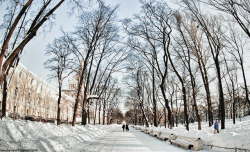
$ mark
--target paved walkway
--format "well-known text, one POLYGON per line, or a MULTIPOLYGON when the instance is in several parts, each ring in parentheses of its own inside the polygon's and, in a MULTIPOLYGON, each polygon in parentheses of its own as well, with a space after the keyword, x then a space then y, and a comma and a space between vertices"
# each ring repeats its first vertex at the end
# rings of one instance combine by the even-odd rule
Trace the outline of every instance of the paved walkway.
POLYGON ((135 128, 130 128, 130 131, 126 132, 126 131, 123 132, 121 127, 117 127, 112 130, 111 132, 107 133, 103 136, 98 139, 85 147, 84 150, 90 152, 153 152, 178 152, 187 151, 185 150, 180 148, 172 145, 167 142, 161 141, 157 139, 139 131, 134 129, 135 128))

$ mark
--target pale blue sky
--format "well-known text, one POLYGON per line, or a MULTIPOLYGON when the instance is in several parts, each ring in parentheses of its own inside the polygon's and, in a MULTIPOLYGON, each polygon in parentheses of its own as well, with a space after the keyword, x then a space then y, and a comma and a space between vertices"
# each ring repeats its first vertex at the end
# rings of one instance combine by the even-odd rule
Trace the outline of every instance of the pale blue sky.
MULTIPOLYGON (((26 46, 22 55, 21 59, 21 63, 27 67, 27 68, 38 76, 47 81, 47 78, 50 71, 44 68, 43 64, 46 60, 48 58, 45 54, 45 50, 46 46, 56 38, 62 36, 61 32, 60 31, 61 27, 67 32, 73 31, 73 28, 76 24, 76 18, 75 18, 71 16, 71 17, 67 14, 67 10, 69 10, 67 6, 67 2, 63 3, 61 7, 60 6, 56 12, 56 17, 55 24, 51 30, 45 33, 43 33, 42 29, 39 30, 39 34, 30 41, 26 46)), ((117 12, 119 19, 128 18, 126 17, 131 18, 135 13, 139 13, 140 9, 140 3, 136 0, 105 0, 106 3, 113 6, 120 4, 120 6, 117 12)), ((2 18, 4 7, 0 5, 0 24, 3 22, 2 18)), ((250 75, 249 68, 249 62, 247 62, 245 66, 246 71, 247 75, 250 75)), ((173 3, 171 3, 171 0, 162 0, 164 1, 168 1, 169 5, 173 8, 173 3)), ((55 86, 55 83, 51 82, 50 83, 55 86)), ((248 60, 246 56, 245 61, 248 60)), ((247 78, 249 82, 249 78, 247 77, 247 78)), ((249 57, 249 54, 246 55, 249 57)))
MULTIPOLYGON (((24 50, 25 50, 21 58, 21 63, 27 67, 27 68, 38 76, 47 81, 47 79, 49 72, 48 70, 44 68, 43 64, 46 60, 48 58, 45 54, 45 49, 48 43, 52 42, 55 38, 62 36, 61 32, 60 31, 61 27, 66 31, 73 31, 73 28, 76 24, 76 18, 72 17, 73 16, 70 17, 65 10, 67 9, 67 3, 65 3, 57 10, 56 11, 56 17, 55 24, 51 30, 51 31, 44 33, 43 34, 41 28, 38 35, 30 41, 27 45, 24 50)), ((128 17, 132 17, 134 13, 138 13, 140 9, 140 5, 138 1, 136 0, 107 0, 106 3, 111 5, 112 6, 119 4, 120 4, 120 6, 117 12, 117 16, 118 15, 120 19, 128 17)), ((55 83, 51 82, 49 82, 53 85, 55 85, 55 83)))

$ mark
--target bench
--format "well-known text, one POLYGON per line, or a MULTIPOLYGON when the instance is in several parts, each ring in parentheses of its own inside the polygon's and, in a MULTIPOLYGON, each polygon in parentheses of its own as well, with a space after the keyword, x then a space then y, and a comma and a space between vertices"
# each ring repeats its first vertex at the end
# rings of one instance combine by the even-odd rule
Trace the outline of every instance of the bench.
POLYGON ((148 129, 147 131, 147 135, 148 133, 149 135, 152 134, 153 130, 154 129, 148 129))
POLYGON ((141 127, 140 126, 136 126, 135 129, 137 130, 141 130, 141 127))
POLYGON ((159 135, 160 131, 158 130, 152 130, 149 132, 149 136, 150 135, 154 137, 157 137, 159 135))
POLYGON ((171 134, 166 132, 159 132, 159 135, 156 137, 161 140, 166 141, 168 140, 171 134))
POLYGON ((147 128, 142 127, 141 130, 141 132, 145 132, 147 128))
POLYGON ((189 150, 191 149, 197 151, 202 150, 203 148, 203 141, 199 138, 195 138, 180 136, 176 136, 172 134, 171 134, 169 138, 170 143, 186 149, 190 149, 189 150))

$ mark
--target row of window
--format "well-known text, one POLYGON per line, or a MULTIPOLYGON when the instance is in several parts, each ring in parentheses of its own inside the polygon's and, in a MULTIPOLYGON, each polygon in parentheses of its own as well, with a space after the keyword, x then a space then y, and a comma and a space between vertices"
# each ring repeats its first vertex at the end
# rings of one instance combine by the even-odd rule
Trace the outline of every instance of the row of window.
MULTIPOLYGON (((31 93, 29 92, 27 96, 27 101, 31 101, 30 100, 31 93)), ((15 92, 15 96, 19 95, 18 94, 18 87, 16 87, 15 92)), ((41 102, 41 97, 39 97, 38 99, 38 103, 40 106, 41 102)), ((50 100, 48 99, 47 101, 49 105, 50 100)))

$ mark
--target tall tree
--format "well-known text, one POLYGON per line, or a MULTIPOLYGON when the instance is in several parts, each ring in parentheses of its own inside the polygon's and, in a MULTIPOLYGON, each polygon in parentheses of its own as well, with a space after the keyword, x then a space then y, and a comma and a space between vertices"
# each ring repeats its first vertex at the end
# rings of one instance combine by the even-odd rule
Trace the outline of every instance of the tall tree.
POLYGON ((189 41, 189 40, 186 35, 184 30, 181 28, 184 26, 184 29, 187 28, 187 25, 184 25, 183 21, 183 18, 181 14, 179 13, 178 12, 175 16, 177 21, 177 28, 179 32, 183 43, 184 43, 184 47, 182 47, 182 43, 181 45, 179 41, 180 49, 178 50, 182 50, 182 54, 178 53, 185 66, 189 73, 191 83, 192 91, 193 106, 195 111, 198 123, 198 130, 201 130, 201 121, 198 108, 196 99, 197 93, 196 79, 194 75, 193 68, 191 67, 194 67, 191 60, 191 54, 192 52, 190 48, 191 48, 189 41))
MULTIPOLYGON (((94 51, 96 51, 97 47, 100 42, 101 38, 113 20, 114 18, 114 13, 117 7, 113 8, 112 8, 105 6, 103 2, 99 2, 98 9, 94 11, 90 12, 87 13, 87 12, 80 16, 80 22, 75 33, 76 36, 82 44, 84 49, 82 52, 78 49, 75 53, 77 56, 81 56, 80 60, 81 66, 80 64, 79 81, 77 91, 76 101, 75 104, 73 117, 73 121, 72 125, 75 126, 76 120, 76 115, 81 94, 84 84, 84 79, 86 74, 86 70, 89 62, 89 60, 94 51)), ((83 105, 82 109, 83 117, 85 117, 86 112, 85 107, 86 109, 87 99, 87 89, 85 89, 83 95, 83 105)), ((84 120, 86 120, 87 119, 82 119, 84 125, 84 120)))
MULTIPOLYGON (((228 26, 230 33, 229 31, 229 36, 226 36, 225 35, 228 46, 229 53, 233 56, 237 63, 240 65, 243 79, 244 84, 245 96, 247 102, 250 108, 250 104, 249 93, 247 83, 246 75, 245 73, 244 54, 247 49, 246 50, 246 46, 249 42, 249 38, 244 38, 243 34, 235 27, 235 23, 229 23, 228 26)), ((250 115, 250 109, 248 109, 248 115, 250 115)))
POLYGON ((65 43, 65 37, 62 37, 58 39, 55 39, 52 43, 47 46, 46 51, 46 55, 50 57, 49 58, 45 63, 44 62, 45 68, 49 69, 51 73, 50 78, 50 79, 54 79, 57 80, 58 84, 58 92, 57 119, 57 125, 60 125, 61 123, 60 118, 62 90, 63 80, 69 76, 72 73, 68 71, 71 69, 70 65, 72 60, 71 58, 72 53, 70 49, 70 47, 66 41, 65 43))
POLYGON ((226 0, 228 1, 220 0, 202 0, 205 4, 209 4, 215 8, 220 11, 228 14, 233 17, 234 21, 235 22, 239 25, 242 30, 247 34, 248 38, 250 38, 250 33, 249 28, 250 22, 249 24, 250 8, 250 2, 247 0, 226 0))
POLYGON ((213 60, 215 64, 217 76, 218 83, 219 99, 219 118, 221 121, 221 129, 225 129, 225 114, 224 97, 222 80, 220 60, 220 56, 223 49, 222 38, 223 38, 223 34, 220 23, 216 17, 211 15, 209 18, 205 17, 205 16, 198 7, 196 3, 192 0, 192 1, 183 0, 188 9, 194 16, 199 25, 205 33, 209 48, 212 55, 213 60))
POLYGON ((128 19, 123 22, 124 29, 130 38, 128 42, 128 46, 137 51, 142 55, 146 62, 150 65, 151 69, 150 70, 152 74, 152 92, 154 120, 154 125, 157 126, 157 115, 156 92, 156 88, 157 75, 161 82, 160 86, 163 98, 165 102, 165 106, 168 111, 168 120, 171 129, 173 127, 172 114, 166 94, 166 79, 168 75, 168 57, 167 50, 169 50, 170 42, 170 35, 172 31, 170 24, 170 20, 173 12, 166 3, 158 3, 153 1, 147 2, 142 1, 142 14, 136 15, 134 23, 128 19), (163 66, 159 65, 163 62, 163 66))
MULTIPOLYGON (((5 33, 3 37, 1 48, 0 57, 0 85, 4 82, 7 83, 6 79, 10 69, 17 66, 19 62, 20 56, 24 47, 35 37, 37 32, 41 27, 49 18, 55 11, 59 7, 60 7, 64 0, 61 0, 54 5, 51 2, 51 0, 49 0, 42 2, 33 2, 33 0, 28 0, 24 1, 18 0, 19 1, 14 0, 9 2, 11 6, 9 10, 6 20, 4 24, 7 24, 5 29, 5 33), (29 15, 33 12, 36 15, 29 15)), ((6 105, 7 93, 4 92, 3 101, 3 105, 2 109, 3 111, 2 117, 6 116, 6 105)), ((6 90, 8 89, 6 84, 4 84, 6 90)))
POLYGON ((18 55, 22 53, 22 49, 26 46, 35 35, 38 30, 49 18, 55 11, 58 7, 60 7, 64 0, 61 0, 54 5, 55 6, 50 7, 52 1, 50 0, 40 3, 41 5, 36 13, 36 14, 33 19, 31 15, 25 15, 31 13, 32 9, 35 5, 36 4, 32 5, 33 1, 34 0, 28 0, 23 3, 23 1, 15 1, 10 3, 15 3, 16 7, 13 7, 11 17, 8 21, 9 24, 7 29, 6 30, 5 36, 2 42, 0 57, 0 84, 2 84, 4 80, 4 77, 7 72, 9 66, 13 66, 13 62, 17 57, 18 55), (24 25, 26 25, 26 29, 24 37, 20 34, 19 33, 17 37, 14 33, 14 32, 19 30, 20 29, 24 30, 24 25), (9 49, 11 44, 11 40, 15 42, 17 38, 20 39, 13 49, 9 49), (22 23, 25 22, 29 22, 25 24, 22 23), (21 8, 18 11, 17 8, 21 8))

